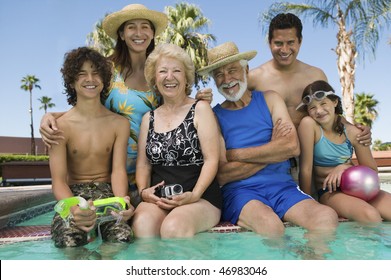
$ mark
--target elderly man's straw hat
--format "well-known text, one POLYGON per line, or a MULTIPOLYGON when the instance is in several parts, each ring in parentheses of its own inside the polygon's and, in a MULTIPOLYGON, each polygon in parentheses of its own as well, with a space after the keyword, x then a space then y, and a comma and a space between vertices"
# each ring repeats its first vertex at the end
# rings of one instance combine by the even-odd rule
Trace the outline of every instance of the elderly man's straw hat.
POLYGON ((168 18, 166 14, 149 9, 145 6, 141 4, 131 4, 126 6, 121 10, 108 15, 103 21, 102 26, 107 35, 114 39, 117 39, 117 30, 124 22, 135 19, 146 19, 152 22, 155 29, 155 36, 163 32, 167 26, 168 22, 168 18))
POLYGON ((231 42, 227 42, 209 50, 208 51, 208 65, 198 70, 198 74, 203 75, 209 74, 212 71, 220 67, 236 61, 242 60, 243 59, 248 61, 255 57, 257 53, 255 50, 246 52, 239 53, 239 51, 235 43, 231 42))

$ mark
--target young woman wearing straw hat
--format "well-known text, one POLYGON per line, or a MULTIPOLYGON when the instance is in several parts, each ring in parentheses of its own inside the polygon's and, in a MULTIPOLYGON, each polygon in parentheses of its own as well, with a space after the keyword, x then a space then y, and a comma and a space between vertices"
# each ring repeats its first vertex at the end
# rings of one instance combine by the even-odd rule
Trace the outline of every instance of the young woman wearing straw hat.
POLYGON ((115 112, 127 116, 131 124, 130 135, 128 145, 127 170, 130 185, 136 183, 134 178, 137 153, 137 140, 142 117, 145 113, 156 108, 159 104, 159 97, 154 92, 149 89, 144 76, 144 67, 146 59, 155 47, 154 37, 164 31, 168 23, 168 17, 163 13, 147 9, 144 5, 138 4, 130 4, 121 10, 108 15, 103 21, 102 26, 106 33, 112 38, 117 40, 113 55, 109 57, 113 62, 115 67, 114 72, 114 79, 111 91, 105 103, 106 107, 115 112))

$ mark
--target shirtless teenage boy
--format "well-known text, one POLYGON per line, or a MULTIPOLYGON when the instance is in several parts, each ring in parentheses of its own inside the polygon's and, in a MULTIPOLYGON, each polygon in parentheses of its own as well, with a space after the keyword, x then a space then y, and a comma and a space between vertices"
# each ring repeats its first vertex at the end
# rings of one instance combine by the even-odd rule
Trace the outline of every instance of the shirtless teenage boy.
MULTIPOLYGON (((86 47, 81 47, 66 54, 62 71, 68 102, 73 108, 58 118, 58 128, 63 131, 64 140, 59 141, 59 145, 53 145, 49 151, 53 193, 56 199, 60 200, 74 196, 80 196, 87 200, 93 200, 116 196, 122 197, 129 202, 129 197, 127 197, 128 185, 126 170, 126 150, 129 133, 129 123, 127 119, 106 109, 102 103, 110 85, 111 77, 111 64, 96 51, 86 47)), ((90 201, 91 209, 81 209, 77 205, 71 208, 72 217, 68 226, 57 213, 53 219, 52 228, 52 236, 56 247, 74 247, 88 244, 87 233, 96 226, 96 214, 90 201)), ((133 214, 133 207, 128 203, 129 209, 122 211, 122 221, 116 224, 115 220, 106 222, 101 226, 102 238, 114 242, 133 242, 133 232, 126 222, 133 214)))

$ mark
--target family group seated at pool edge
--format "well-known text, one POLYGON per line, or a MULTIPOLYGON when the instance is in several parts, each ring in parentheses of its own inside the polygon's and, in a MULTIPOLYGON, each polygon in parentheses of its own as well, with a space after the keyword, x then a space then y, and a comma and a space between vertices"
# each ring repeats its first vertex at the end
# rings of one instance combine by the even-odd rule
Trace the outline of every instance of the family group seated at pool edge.
POLYGON ((369 127, 349 124, 343 117, 339 97, 328 83, 323 70, 299 61, 297 57, 302 41, 302 23, 294 14, 279 14, 270 21, 268 38, 272 59, 250 71, 247 62, 256 56, 256 51, 240 52, 234 42, 228 42, 208 50, 208 65, 196 71, 189 56, 184 50, 173 44, 158 44, 155 49, 154 38, 166 28, 168 20, 164 13, 151 10, 140 4, 132 4, 107 16, 103 22, 103 29, 116 43, 114 53, 107 61, 113 68, 108 76, 101 65, 106 59, 89 48, 79 48, 68 53, 62 70, 69 104, 75 106, 66 113, 48 113, 42 118, 40 129, 43 141, 50 147, 50 162, 53 190, 57 201, 79 195, 89 201, 88 210, 74 204, 70 209, 70 218, 66 222, 56 214, 52 226, 52 234, 57 247, 85 245, 90 230, 96 229, 98 221, 93 200, 111 196, 123 198, 128 207, 113 213, 119 223, 112 219, 105 220, 103 239, 115 242, 132 242, 134 237, 184 238, 210 229, 222 221, 228 221, 264 236, 280 236, 284 234, 284 222, 290 222, 311 231, 335 231, 339 216, 367 224, 374 224, 391 219, 391 195, 381 190, 374 199, 367 201, 341 192, 339 187, 344 170, 353 165, 351 159, 354 148, 359 164, 378 171, 370 151, 371 135, 369 127), (212 91, 207 89, 197 92, 195 99, 189 97, 194 84, 195 71, 202 75, 210 75, 225 100, 211 109, 212 91), (86 54, 79 64, 75 75, 66 80, 66 66, 71 54, 83 50, 86 54), (312 180, 320 196, 315 200, 311 195, 312 180), (131 107, 124 118, 123 103, 131 107), (113 72, 110 88, 106 80, 113 72), (326 154, 335 158, 322 158, 326 154))

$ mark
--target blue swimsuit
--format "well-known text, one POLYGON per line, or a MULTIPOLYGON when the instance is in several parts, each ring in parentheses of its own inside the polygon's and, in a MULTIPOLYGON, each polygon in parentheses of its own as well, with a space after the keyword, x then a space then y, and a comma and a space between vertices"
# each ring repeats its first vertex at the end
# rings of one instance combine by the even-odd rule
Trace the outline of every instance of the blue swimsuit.
MULTIPOLYGON (((322 127, 320 127, 321 132, 321 136, 318 142, 314 146, 314 156, 313 158, 315 166, 327 167, 331 167, 339 165, 350 161, 352 157, 353 152, 353 148, 350 141, 347 137, 345 142, 341 144, 337 144, 332 142, 324 136, 322 127)), ((346 135, 346 131, 344 131, 345 137, 346 135)))
MULTIPOLYGON (((290 162, 287 160, 282 162, 270 164, 255 174, 245 179, 231 182, 223 186, 222 190, 223 194, 223 220, 236 224, 243 207, 252 200, 257 200, 271 207, 281 219, 290 207, 305 199, 311 199, 311 197, 303 193, 297 185, 290 174, 290 162)), ((252 91, 252 99, 249 105, 239 110, 230 110, 222 108, 221 105, 216 105, 213 109, 218 119, 225 142, 226 150, 233 149, 251 147, 262 145, 271 141, 273 126, 272 118, 262 92, 252 91)))
MULTIPOLYGON (((341 144, 337 144, 332 142, 324 136, 322 127, 320 127, 321 132, 321 136, 318 142, 314 145, 313 160, 315 166, 326 167, 334 167, 339 165, 350 161, 352 157, 353 152, 353 148, 351 143, 346 135, 346 129, 344 132, 346 138, 345 142, 341 144)), ((322 188, 317 191, 318 199, 325 193, 328 192, 328 189, 323 190, 322 188)))

